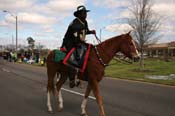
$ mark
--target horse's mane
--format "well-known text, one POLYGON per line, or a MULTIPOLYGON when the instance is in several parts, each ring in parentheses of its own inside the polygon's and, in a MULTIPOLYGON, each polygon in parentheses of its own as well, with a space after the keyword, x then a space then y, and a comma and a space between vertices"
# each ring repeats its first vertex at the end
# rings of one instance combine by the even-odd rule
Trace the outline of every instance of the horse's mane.
POLYGON ((122 39, 122 36, 125 34, 120 34, 122 35, 118 35, 110 38, 102 42, 97 45, 97 46, 101 45, 99 46, 103 46, 109 43, 110 44, 119 39, 122 39))

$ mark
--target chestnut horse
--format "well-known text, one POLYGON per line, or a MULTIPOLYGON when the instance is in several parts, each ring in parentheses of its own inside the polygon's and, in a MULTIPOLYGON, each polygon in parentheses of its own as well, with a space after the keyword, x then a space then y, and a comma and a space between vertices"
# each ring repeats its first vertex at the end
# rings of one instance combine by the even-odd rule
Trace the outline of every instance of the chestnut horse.
MULTIPOLYGON (((84 98, 81 105, 82 113, 80 113, 84 116, 87 116, 86 109, 85 111, 87 100, 87 99, 91 91, 92 90, 95 97, 97 101, 97 103, 99 107, 100 112, 100 116, 105 116, 104 108, 103 107, 102 98, 100 94, 99 86, 99 82, 103 79, 104 74, 105 66, 110 62, 117 52, 121 52, 127 57, 131 59, 138 58, 138 53, 135 45, 131 36, 130 35, 130 31, 129 33, 118 36, 113 37, 97 45, 92 47, 90 52, 89 57, 87 64, 86 70, 84 74, 78 73, 78 78, 82 80, 87 80, 88 84, 86 90, 84 98)), ((68 67, 62 63, 57 63, 53 61, 54 52, 52 51, 48 54, 47 61, 47 72, 48 76, 47 93, 47 103, 48 111, 52 113, 51 99, 50 94, 51 96, 51 92, 57 95, 59 104, 58 106, 59 110, 63 110, 63 99, 61 94, 61 90, 60 90, 63 84, 64 84, 68 77, 68 67), (56 84, 56 90, 55 92, 54 78, 56 74, 60 74, 60 78, 59 80, 56 84)))

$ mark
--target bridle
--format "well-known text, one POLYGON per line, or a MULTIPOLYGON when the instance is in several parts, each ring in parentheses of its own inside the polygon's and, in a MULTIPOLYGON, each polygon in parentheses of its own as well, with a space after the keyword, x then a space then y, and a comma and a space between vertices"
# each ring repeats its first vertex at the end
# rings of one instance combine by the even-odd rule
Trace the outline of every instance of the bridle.
MULTIPOLYGON (((96 54, 98 58, 98 59, 100 62, 104 67, 112 65, 114 65, 118 62, 117 61, 119 62, 128 64, 132 64, 132 62, 125 59, 128 57, 124 56, 123 58, 118 58, 116 54, 115 55, 113 58, 116 62, 109 65, 109 64, 104 63, 103 59, 101 58, 98 50, 96 46, 94 46, 96 54)), ((96 34, 94 35, 99 45, 101 42, 101 41, 97 36, 96 34)), ((105 48, 100 47, 103 49, 105 48)))

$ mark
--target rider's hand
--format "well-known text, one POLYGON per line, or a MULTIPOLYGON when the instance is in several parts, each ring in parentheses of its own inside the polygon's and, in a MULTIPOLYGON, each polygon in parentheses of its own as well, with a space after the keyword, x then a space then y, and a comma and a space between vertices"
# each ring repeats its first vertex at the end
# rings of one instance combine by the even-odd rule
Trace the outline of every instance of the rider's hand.
POLYGON ((95 35, 96 35, 96 31, 94 30, 92 30, 91 33, 95 35))

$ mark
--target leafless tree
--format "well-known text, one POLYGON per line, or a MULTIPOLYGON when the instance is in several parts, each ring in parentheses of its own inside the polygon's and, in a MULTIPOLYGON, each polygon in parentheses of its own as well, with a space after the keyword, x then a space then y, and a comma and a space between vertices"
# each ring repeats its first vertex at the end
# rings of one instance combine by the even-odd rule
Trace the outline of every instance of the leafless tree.
POLYGON ((156 42, 158 40, 158 36, 156 37, 159 27, 160 29, 161 21, 161 17, 153 11, 152 6, 153 6, 153 2, 150 0, 132 0, 131 3, 131 7, 129 7, 130 12, 131 16, 128 19, 128 23, 131 27, 133 30, 133 35, 134 35, 137 42, 138 42, 139 48, 141 55, 140 65, 143 70, 144 68, 144 60, 143 56, 144 52, 144 47, 146 44, 156 42))

